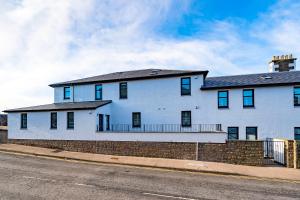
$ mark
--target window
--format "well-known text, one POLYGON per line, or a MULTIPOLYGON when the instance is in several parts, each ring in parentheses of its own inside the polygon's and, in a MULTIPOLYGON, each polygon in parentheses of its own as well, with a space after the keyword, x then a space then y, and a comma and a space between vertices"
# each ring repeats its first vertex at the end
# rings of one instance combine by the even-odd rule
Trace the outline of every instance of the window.
POLYGON ((238 140, 239 138, 239 128, 237 127, 228 127, 228 140, 238 140))
POLYGON ((102 84, 98 84, 100 85, 95 85, 95 100, 102 100, 102 84))
POLYGON ((295 87, 294 90, 294 106, 300 106, 300 87, 295 87))
POLYGON ((252 89, 244 89, 243 92, 243 107, 254 107, 254 90, 252 89))
POLYGON ((300 140, 300 127, 295 127, 294 132, 294 139, 296 140, 300 140))
POLYGON ((229 106, 228 95, 228 91, 218 91, 218 108, 228 108, 229 106))
POLYGON ((182 127, 191 127, 191 111, 182 111, 181 114, 181 123, 182 127))
POLYGON ((21 116, 21 129, 27 129, 27 113, 22 113, 21 116))
POLYGON ((141 126, 141 113, 139 112, 133 112, 132 115, 132 124, 133 128, 140 128, 141 126))
POLYGON ((182 97, 184 95, 191 95, 191 78, 189 77, 187 78, 181 78, 181 93, 182 97))
POLYGON ((67 129, 74 129, 74 112, 67 112, 67 129))
POLYGON ((257 127, 246 127, 246 139, 249 140, 257 140, 257 127))
POLYGON ((122 99, 127 99, 127 83, 125 82, 121 83, 119 85, 119 98, 122 99))
POLYGON ((110 115, 106 115, 106 130, 109 131, 110 129, 110 115))
POLYGON ((53 112, 49 115, 51 115, 50 118, 50 128, 53 129, 57 129, 57 113, 55 112, 53 112))
POLYGON ((71 97, 70 92, 70 87, 64 87, 64 99, 70 99, 70 95, 71 97))

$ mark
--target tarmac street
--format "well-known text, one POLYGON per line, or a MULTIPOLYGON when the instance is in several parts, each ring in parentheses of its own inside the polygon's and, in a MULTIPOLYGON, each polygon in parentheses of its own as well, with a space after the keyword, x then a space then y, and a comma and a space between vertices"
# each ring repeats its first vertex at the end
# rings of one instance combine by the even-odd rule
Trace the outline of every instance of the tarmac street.
POLYGON ((184 200, 203 199, 292 199, 300 199, 300 183, 289 181, 265 180, 253 178, 207 174, 195 172, 184 172, 160 169, 143 168, 108 164, 91 164, 73 161, 68 161, 12 154, 2 152, 0 155, 0 199, 85 199, 109 199, 113 200, 120 199, 163 199, 167 200, 178 199, 184 200))

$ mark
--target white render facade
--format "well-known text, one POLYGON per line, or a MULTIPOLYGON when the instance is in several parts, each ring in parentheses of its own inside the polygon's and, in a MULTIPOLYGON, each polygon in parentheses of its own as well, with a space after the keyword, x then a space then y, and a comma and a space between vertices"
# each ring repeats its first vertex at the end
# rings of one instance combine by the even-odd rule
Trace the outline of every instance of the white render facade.
MULTIPOLYGON (((9 139, 48 139, 71 140, 104 140, 121 141, 204 142, 224 142, 228 137, 227 132, 233 128, 237 132, 236 139, 242 140, 251 139, 264 139, 269 138, 296 139, 300 123, 300 107, 295 104, 295 89, 299 85, 294 82, 280 83, 264 83, 272 80, 264 80, 262 84, 252 84, 232 86, 223 85, 209 85, 214 79, 207 78, 207 71, 199 71, 187 72, 166 76, 159 76, 160 70, 154 70, 159 73, 150 78, 146 77, 121 78, 114 80, 97 80, 82 82, 68 82, 51 85, 54 89, 54 104, 67 104, 110 100, 111 102, 92 109, 85 108, 59 109, 40 109, 33 108, 8 110, 8 125, 9 139), (253 90, 253 106, 245 107, 244 102, 244 90, 253 90), (189 79, 190 94, 182 96, 182 79, 189 79), (120 99, 120 83, 127 83, 127 98, 120 99), (226 107, 220 106, 220 92, 227 91, 226 107), (74 127, 68 128, 67 116, 68 111, 74 113, 73 122, 74 127), (96 99, 96 85, 102 85, 102 100, 96 99), (56 120, 56 128, 51 128, 51 113, 57 113, 56 120), (26 128, 21 128, 21 114, 26 114, 26 128), (66 99, 64 87, 68 89, 70 98, 66 99), (133 127, 133 120, 139 121, 139 127, 133 127), (189 119, 182 116, 185 111, 190 113, 189 119), (133 118, 133 113, 139 113, 139 120, 133 118), (253 138, 253 130, 256 130, 256 136, 253 138), (99 121, 99 114, 104 118, 99 121), (187 122, 188 127, 182 125, 187 122)), ((294 73, 298 79, 298 71, 293 72, 285 72, 270 73, 274 81, 278 75, 286 75, 286 73, 294 73)), ((153 70, 143 70, 151 74, 153 70)))

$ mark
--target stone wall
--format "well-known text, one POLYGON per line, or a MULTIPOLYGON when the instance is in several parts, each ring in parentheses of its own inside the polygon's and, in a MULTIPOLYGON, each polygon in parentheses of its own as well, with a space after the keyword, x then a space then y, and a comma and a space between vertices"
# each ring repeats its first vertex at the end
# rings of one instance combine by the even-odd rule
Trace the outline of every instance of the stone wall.
POLYGON ((68 151, 72 151, 94 153, 112 155, 129 156, 150 157, 163 158, 180 159, 195 160, 196 156, 196 143, 192 143, 152 142, 126 142, 118 141, 120 142, 110 141, 89 141, 61 140, 26 140, 10 139, 9 141, 10 143, 26 145, 42 147, 59 149, 68 151))
POLYGON ((285 155, 286 167, 290 168, 294 168, 294 158, 295 160, 294 153, 294 140, 286 140, 285 143, 285 155))
POLYGON ((296 160, 297 158, 296 164, 297 164, 296 168, 300 169, 300 140, 295 142, 297 143, 296 147, 297 146, 296 154, 297 152, 296 160))
POLYGON ((130 156, 150 157, 163 158, 180 159, 195 160, 198 155, 198 161, 199 160, 204 161, 221 162, 235 164, 260 166, 263 165, 263 141, 228 141, 222 144, 218 143, 198 143, 198 152, 197 149, 197 143, 160 142, 135 142, 95 141, 53 140, 34 140, 10 139, 9 143, 35 146, 48 148, 52 148, 70 151, 72 151, 105 154, 111 155, 130 156))
POLYGON ((234 164, 248 165, 259 166, 263 165, 263 159, 264 155, 263 146, 263 141, 228 141, 224 144, 204 143, 198 143, 198 160, 204 161, 219 162, 234 164))

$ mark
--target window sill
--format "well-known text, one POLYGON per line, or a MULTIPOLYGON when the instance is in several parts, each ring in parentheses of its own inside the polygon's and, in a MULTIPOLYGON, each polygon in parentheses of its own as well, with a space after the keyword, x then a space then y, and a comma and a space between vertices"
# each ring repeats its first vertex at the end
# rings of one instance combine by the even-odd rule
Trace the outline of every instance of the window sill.
POLYGON ((27 128, 20 128, 20 130, 27 130, 27 128))
POLYGON ((223 109, 229 109, 229 107, 219 107, 217 108, 222 110, 223 109))
POLYGON ((243 106, 243 109, 255 109, 255 106, 243 106))
POLYGON ((74 130, 74 128, 67 128, 67 130, 74 130))
POLYGON ((57 130, 57 128, 50 128, 50 130, 57 130))

